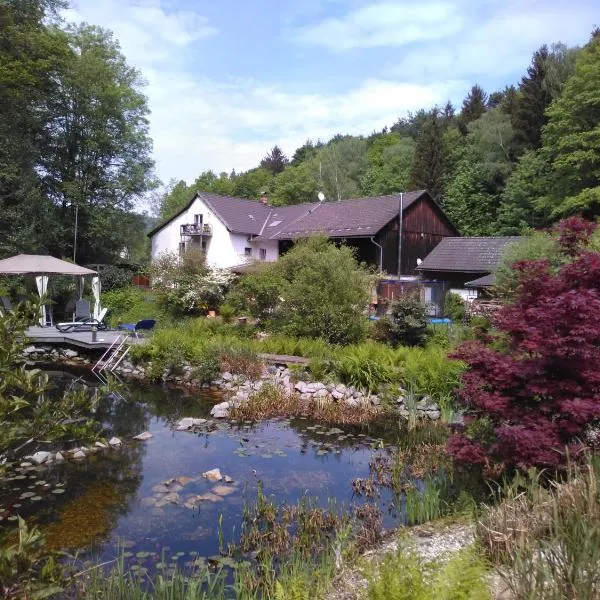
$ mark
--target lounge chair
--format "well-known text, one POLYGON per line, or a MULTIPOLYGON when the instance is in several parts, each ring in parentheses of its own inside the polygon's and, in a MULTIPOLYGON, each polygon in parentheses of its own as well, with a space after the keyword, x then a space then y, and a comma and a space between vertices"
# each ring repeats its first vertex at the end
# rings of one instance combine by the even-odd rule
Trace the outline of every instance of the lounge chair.
POLYGON ((105 308, 100 312, 98 320, 92 317, 86 319, 69 322, 57 323, 56 328, 63 333, 67 333, 91 331, 93 327, 100 331, 108 329, 104 319, 108 310, 109 309, 105 308))
POLYGON ((0 296, 0 310, 3 312, 7 313, 12 312, 13 308, 13 306, 11 300, 6 296, 0 296))
POLYGON ((136 337, 140 337, 138 332, 143 331, 149 331, 153 329, 156 323, 155 319, 145 319, 139 321, 136 323, 122 323, 118 325, 118 329, 122 331, 127 331, 136 337))
POLYGON ((78 299, 75 304, 75 310, 74 321, 84 321, 89 320, 92 316, 90 309, 90 302, 84 299, 78 299))

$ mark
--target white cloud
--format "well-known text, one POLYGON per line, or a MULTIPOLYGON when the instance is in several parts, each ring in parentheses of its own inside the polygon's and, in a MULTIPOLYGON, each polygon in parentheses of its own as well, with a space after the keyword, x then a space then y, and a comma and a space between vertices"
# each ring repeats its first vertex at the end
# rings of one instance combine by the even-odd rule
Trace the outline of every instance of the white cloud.
POLYGON ((387 2, 368 5, 350 11, 340 18, 330 18, 291 31, 291 36, 295 41, 306 44, 325 47, 333 51, 345 51, 358 48, 371 48, 385 46, 401 46, 416 42, 440 39, 456 33, 464 26, 464 17, 451 2, 431 0, 422 2, 387 2))
POLYGON ((172 76, 168 90, 151 81, 149 89, 153 113, 152 128, 155 144, 155 155, 164 179, 173 176, 191 181, 204 169, 241 171, 255 166, 259 160, 274 144, 279 144, 289 155, 308 138, 325 140, 337 133, 364 134, 392 123, 407 111, 445 101, 456 88, 464 89, 464 84, 447 84, 423 86, 382 80, 370 80, 345 94, 327 95, 290 94, 276 87, 265 86, 250 80, 219 82, 203 79, 194 79, 183 72, 172 76))
POLYGON ((445 101, 455 88, 455 82, 421 85, 374 78, 358 84, 345 93, 323 94, 290 93, 278 85, 266 85, 255 79, 226 78, 215 80, 191 73, 186 67, 185 54, 191 52, 193 42, 214 35, 215 30, 203 17, 186 12, 168 13, 156 0, 146 4, 109 0, 80 0, 80 7, 67 13, 69 20, 85 20, 113 30, 129 62, 141 69, 148 84, 145 90, 151 111, 150 127, 158 175, 165 182, 172 178, 192 181, 203 169, 242 171, 255 166, 272 145, 279 144, 289 155, 308 138, 325 140, 337 133, 363 134, 390 124, 406 112, 445 101))
POLYGON ((573 45, 586 42, 594 19, 594 8, 582 6, 575 7, 519 2, 499 5, 497 11, 465 30, 455 41, 429 44, 425 47, 418 47, 403 55, 401 61, 387 70, 389 75, 406 77, 412 80, 426 80, 445 76, 450 71, 458 78, 470 78, 489 75, 500 77, 517 73, 524 73, 533 52, 542 45, 560 41, 573 45))
POLYGON ((84 21, 112 30, 129 62, 142 69, 159 61, 170 62, 174 59, 173 49, 182 48, 194 42, 216 36, 219 30, 210 25, 207 18, 190 10, 168 11, 162 7, 160 0, 154 0, 147 2, 132 0, 79 0, 72 8, 64 11, 63 15, 66 20, 75 22, 84 21))

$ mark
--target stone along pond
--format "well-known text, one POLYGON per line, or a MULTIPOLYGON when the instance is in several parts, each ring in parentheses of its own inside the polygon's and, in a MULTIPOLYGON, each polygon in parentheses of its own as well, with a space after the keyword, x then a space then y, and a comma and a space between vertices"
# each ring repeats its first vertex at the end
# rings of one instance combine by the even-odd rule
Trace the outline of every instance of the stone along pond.
MULTIPOLYGON (((129 382, 122 398, 105 398, 96 415, 105 425, 108 437, 117 436, 124 442, 120 447, 91 454, 83 460, 36 466, 22 462, 0 477, 0 533, 16 526, 17 514, 39 525, 51 549, 65 550, 91 561, 106 562, 122 554, 130 567, 152 571, 167 564, 184 567, 219 555, 220 534, 228 541, 238 540, 245 503, 254 503, 259 485, 276 504, 295 503, 305 497, 314 498, 317 505, 325 508, 334 500, 338 509, 371 501, 353 490, 353 481, 370 477, 370 462, 388 446, 395 444, 401 434, 397 423, 356 427, 337 427, 300 418, 271 420, 257 423, 216 421, 208 416, 216 398, 193 395, 177 389, 129 382), (207 420, 195 431, 177 431, 177 423, 184 416, 207 420), (219 468, 223 479, 214 482, 201 474, 219 468), (153 436, 146 441, 134 441, 132 437, 147 429, 153 436)), ((384 527, 391 527, 404 520, 402 501, 386 489, 381 489, 376 501, 382 513, 384 527)), ((68 384, 74 375, 64 372, 52 374, 58 388, 68 384)), ((417 489, 423 483, 415 480, 417 489)))

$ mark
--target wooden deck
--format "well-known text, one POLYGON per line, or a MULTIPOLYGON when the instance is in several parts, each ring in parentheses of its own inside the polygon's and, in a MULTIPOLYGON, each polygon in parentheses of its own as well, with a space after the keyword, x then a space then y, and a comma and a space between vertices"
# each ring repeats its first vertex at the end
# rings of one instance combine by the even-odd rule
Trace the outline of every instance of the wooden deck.
POLYGON ((265 361, 270 364, 281 364, 290 365, 290 364, 307 365, 311 363, 310 359, 302 357, 287 355, 265 354, 259 354, 259 357, 265 361))
MULTIPOLYGON (((32 326, 26 332, 26 336, 32 344, 59 345, 68 345, 90 350, 105 350, 115 341, 117 337, 126 333, 114 330, 97 331, 97 342, 92 342, 92 332, 77 332, 63 333, 59 331, 54 327, 46 327, 32 326)), ((303 357, 286 355, 266 354, 259 354, 259 357, 269 364, 294 365, 309 365, 311 360, 303 357)), ((129 343, 143 343, 144 338, 137 338, 130 336, 128 339, 129 343)))
MULTIPOLYGON (((68 345, 91 350, 105 350, 115 341, 117 337, 126 333, 112 330, 98 331, 96 342, 92 341, 92 331, 62 333, 54 327, 41 327, 35 326, 29 328, 25 334, 29 341, 33 344, 64 345, 68 345)), ((140 341, 133 337, 128 338, 133 343, 140 341)))

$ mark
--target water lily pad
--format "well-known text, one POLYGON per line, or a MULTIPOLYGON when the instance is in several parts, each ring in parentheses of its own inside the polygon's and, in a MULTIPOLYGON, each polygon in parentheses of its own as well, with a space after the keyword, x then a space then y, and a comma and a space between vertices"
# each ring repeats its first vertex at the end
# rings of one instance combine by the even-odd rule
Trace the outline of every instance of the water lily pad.
POLYGON ((273 458, 273 455, 268 453, 263 453, 265 454, 261 454, 261 457, 267 459, 273 458))
POLYGON ((15 508, 19 508, 23 505, 20 503, 16 503, 12 505, 14 509, 15 508))
POLYGON ((11 515, 7 517, 8 522, 9 521, 16 521, 18 519, 17 515, 11 515))
POLYGON ((33 492, 25 492, 20 495, 19 499, 26 499, 35 496, 35 493, 33 492))
POLYGON ((149 557, 150 556, 149 552, 145 551, 139 551, 141 552, 137 552, 135 556, 140 559, 145 559, 149 557))
POLYGON ((126 558, 131 558, 135 555, 131 552, 129 551, 122 553, 123 558, 128 559, 126 558))
POLYGON ((42 497, 40 496, 33 496, 32 498, 31 496, 31 501, 36 502, 42 500, 42 497))
POLYGON ((155 566, 156 568, 161 570, 167 568, 167 564, 163 562, 157 562, 155 566))
POLYGON ((56 489, 52 490, 52 493, 57 494, 61 494, 65 492, 64 488, 54 488, 56 489))

